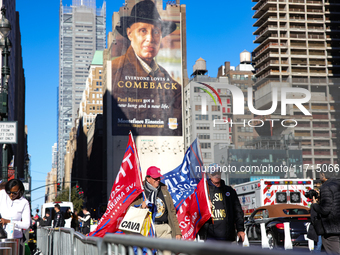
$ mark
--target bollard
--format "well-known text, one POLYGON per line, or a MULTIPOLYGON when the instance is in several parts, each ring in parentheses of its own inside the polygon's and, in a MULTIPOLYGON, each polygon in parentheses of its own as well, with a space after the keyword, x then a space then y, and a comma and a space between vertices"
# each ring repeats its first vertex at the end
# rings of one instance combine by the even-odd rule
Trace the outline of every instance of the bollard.
POLYGON ((261 240, 262 248, 269 248, 269 241, 267 237, 267 235, 265 227, 265 223, 260 223, 261 231, 261 240))
POLYGON ((293 249, 291 237, 290 230, 290 222, 284 222, 284 248, 285 250, 289 249, 293 249))

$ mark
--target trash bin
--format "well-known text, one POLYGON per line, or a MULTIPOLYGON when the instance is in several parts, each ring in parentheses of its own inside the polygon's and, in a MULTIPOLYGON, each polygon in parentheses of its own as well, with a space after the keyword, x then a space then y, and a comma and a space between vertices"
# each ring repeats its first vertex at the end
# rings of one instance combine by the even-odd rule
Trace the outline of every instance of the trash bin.
POLYGON ((7 247, 11 248, 12 252, 11 254, 14 255, 19 255, 19 239, 0 239, 0 248, 3 247, 7 247))

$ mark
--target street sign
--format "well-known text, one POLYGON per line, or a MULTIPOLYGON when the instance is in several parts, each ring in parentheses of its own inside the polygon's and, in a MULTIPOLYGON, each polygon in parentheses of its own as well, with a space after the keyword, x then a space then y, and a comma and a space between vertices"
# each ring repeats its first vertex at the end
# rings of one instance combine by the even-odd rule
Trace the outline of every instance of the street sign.
POLYGON ((30 190, 29 185, 29 183, 27 182, 23 182, 24 187, 26 192, 28 192, 30 190))
POLYGON ((16 144, 17 142, 17 121, 0 121, 0 144, 16 144))

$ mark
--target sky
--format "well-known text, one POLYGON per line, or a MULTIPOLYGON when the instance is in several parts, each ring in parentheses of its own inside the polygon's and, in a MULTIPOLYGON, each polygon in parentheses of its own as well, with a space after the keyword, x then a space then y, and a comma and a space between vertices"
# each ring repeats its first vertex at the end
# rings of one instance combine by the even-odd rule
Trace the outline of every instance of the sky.
MULTIPOLYGON (((31 156, 32 189, 45 185, 47 173, 51 171, 52 159, 52 147, 57 141, 57 100, 59 61, 59 0, 37 0, 33 1, 21 0, 16 0, 16 8, 20 16, 21 41, 26 82, 26 124, 28 128, 28 151, 31 156)), ((188 75, 192 75, 194 62, 201 57, 206 60, 209 77, 216 77, 218 68, 229 60, 232 66, 237 66, 240 61, 239 54, 244 50, 252 52, 256 45, 252 43, 255 37, 252 33, 256 30, 252 25, 255 20, 251 18, 254 12, 251 8, 255 4, 250 0, 240 0, 236 1, 220 0, 214 2, 199 0, 181 0, 181 4, 186 5, 187 18, 187 63, 188 75)), ((118 11, 125 1, 121 0, 107 0, 107 11, 106 15, 107 29, 106 34, 112 30, 112 13, 118 11)), ((40 207, 44 202, 45 187, 32 192, 32 211, 40 207)), ((64 0, 63 5, 71 6, 72 0, 64 0)), ((97 7, 102 6, 103 0, 97 0, 97 7)))

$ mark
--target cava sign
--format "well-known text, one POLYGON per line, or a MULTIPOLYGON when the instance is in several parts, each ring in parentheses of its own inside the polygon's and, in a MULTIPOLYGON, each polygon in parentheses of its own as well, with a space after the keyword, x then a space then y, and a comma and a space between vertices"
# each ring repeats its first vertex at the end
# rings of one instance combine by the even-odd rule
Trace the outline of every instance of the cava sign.
POLYGON ((16 144, 17 142, 17 123, 16 121, 10 122, 12 121, 0 121, 0 143, 3 144, 16 144))

